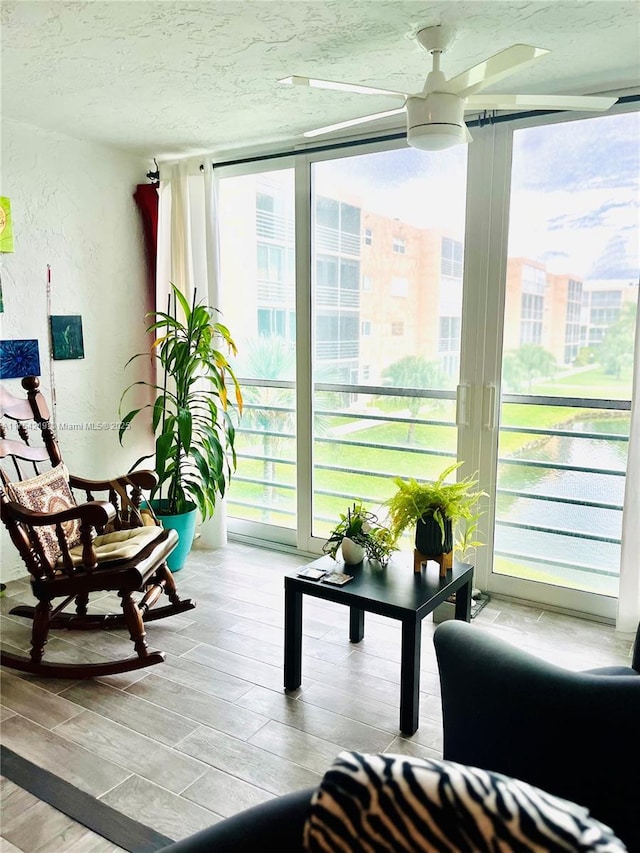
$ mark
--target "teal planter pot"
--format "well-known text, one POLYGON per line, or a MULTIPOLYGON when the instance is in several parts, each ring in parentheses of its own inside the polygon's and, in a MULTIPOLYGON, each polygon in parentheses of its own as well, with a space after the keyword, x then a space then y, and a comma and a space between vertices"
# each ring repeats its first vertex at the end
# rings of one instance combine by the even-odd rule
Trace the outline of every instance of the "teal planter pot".
POLYGON ((189 512, 177 515, 163 515, 163 505, 167 504, 165 500, 152 500, 151 505, 163 527, 176 530, 179 537, 178 545, 167 559, 168 568, 174 573, 182 569, 189 553, 194 539, 197 516, 197 510, 195 504, 191 504, 192 508, 189 512))

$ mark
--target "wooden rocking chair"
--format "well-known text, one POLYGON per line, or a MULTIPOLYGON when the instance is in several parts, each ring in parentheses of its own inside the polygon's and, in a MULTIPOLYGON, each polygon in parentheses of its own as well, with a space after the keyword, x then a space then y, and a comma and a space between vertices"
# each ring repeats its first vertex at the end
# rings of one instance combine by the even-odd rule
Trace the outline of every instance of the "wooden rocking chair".
POLYGON ((29 572, 36 606, 17 606, 9 613, 33 620, 30 657, 3 648, 0 659, 2 665, 43 676, 80 679, 124 672, 163 662, 165 653, 148 649, 143 623, 190 610, 196 606, 190 599, 181 600, 165 560, 177 544, 176 532, 162 529, 146 509, 141 510, 142 492, 156 486, 157 478, 152 471, 137 471, 111 480, 95 481, 68 475, 49 422, 50 411, 39 390, 39 378, 30 375, 21 381, 28 398, 17 398, 0 387, 0 515, 29 572), (50 629, 109 629, 127 627, 137 655, 121 659, 96 663, 68 664, 42 661, 50 629), (116 591, 122 602, 122 614, 87 613, 90 593, 116 591), (169 605, 151 609, 163 593, 169 597, 169 605), (72 488, 85 494, 86 503, 76 503, 72 488), (30 435, 42 437, 43 446, 30 446, 30 435), (107 501, 95 501, 92 493, 106 493, 107 501), (8 437, 7 420, 17 437, 8 437), (75 612, 64 611, 74 601, 75 612), (54 608, 52 601, 63 598, 54 608), (41 462, 47 470, 39 472, 41 462))

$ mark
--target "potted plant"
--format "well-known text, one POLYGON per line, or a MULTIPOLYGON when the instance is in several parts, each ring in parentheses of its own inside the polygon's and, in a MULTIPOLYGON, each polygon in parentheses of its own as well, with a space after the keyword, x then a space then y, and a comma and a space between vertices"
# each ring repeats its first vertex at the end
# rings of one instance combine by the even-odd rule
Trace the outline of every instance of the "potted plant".
POLYGON ((460 532, 459 547, 464 550, 479 543, 470 539, 476 528, 479 515, 477 508, 478 501, 487 493, 477 489, 477 479, 469 477, 450 483, 445 482, 446 478, 464 463, 458 462, 445 469, 435 481, 420 483, 414 479, 393 478, 397 491, 386 503, 390 521, 390 531, 395 543, 409 527, 415 526, 415 548, 417 556, 426 556, 436 558, 442 555, 449 555, 449 561, 441 561, 441 570, 451 566, 450 556, 454 548, 454 523, 460 520, 465 522, 464 529, 460 532))
POLYGON ((366 555, 368 559, 378 561, 382 566, 386 566, 392 553, 396 548, 389 530, 378 524, 377 516, 366 509, 361 500, 356 500, 345 514, 340 514, 340 521, 334 528, 323 547, 323 552, 336 559, 337 551, 341 549, 344 562, 348 565, 358 565, 366 555))
MULTIPOLYGON (((174 571, 182 567, 192 544, 198 509, 204 521, 214 513, 217 495, 223 497, 236 463, 234 413, 242 413, 242 395, 235 375, 224 351, 236 354, 236 347, 227 327, 215 320, 217 309, 196 301, 195 290, 191 306, 176 286, 172 285, 167 312, 153 312, 154 321, 146 330, 156 336, 150 351, 157 364, 156 383, 140 380, 129 385, 123 393, 121 401, 133 387, 141 385, 151 388, 155 396, 153 402, 128 412, 122 419, 119 434, 120 441, 131 422, 143 411, 147 412, 155 435, 155 467, 159 483, 152 493, 152 507, 165 525, 179 529, 181 542, 170 557, 169 567, 174 571), (234 387, 234 401, 229 396, 229 385, 234 387)), ((135 461, 132 469, 154 455, 148 454, 135 461)), ((147 355, 140 352, 126 363, 147 355)))

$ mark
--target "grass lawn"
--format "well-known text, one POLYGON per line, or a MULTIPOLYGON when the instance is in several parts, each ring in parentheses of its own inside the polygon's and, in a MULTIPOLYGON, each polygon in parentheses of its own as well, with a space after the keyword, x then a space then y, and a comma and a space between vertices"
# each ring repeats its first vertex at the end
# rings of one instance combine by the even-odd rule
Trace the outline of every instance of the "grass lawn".
MULTIPOLYGON (((344 467, 350 471, 324 470, 320 467, 314 467, 314 515, 334 518, 348 506, 349 498, 335 496, 336 492, 354 498, 362 498, 372 509, 387 499, 394 490, 391 476, 414 477, 421 480, 435 479, 441 471, 455 460, 456 429, 453 423, 447 426, 415 424, 411 430, 409 424, 361 420, 355 412, 346 417, 326 416, 313 448, 315 466, 344 467), (321 495, 320 490, 334 494, 321 495)), ((240 517, 266 520, 267 514, 278 515, 278 509, 296 512, 295 490, 279 488, 277 484, 296 485, 296 464, 273 464, 269 473, 261 461, 239 458, 238 474, 245 478, 266 479, 273 477, 274 487, 234 481, 231 498, 257 504, 256 510, 238 507, 240 517)), ((502 425, 536 429, 567 428, 576 420, 597 422, 596 430, 624 433, 628 428, 628 416, 562 406, 503 404, 501 415, 502 425)), ((593 369, 535 386, 535 394, 596 397, 624 397, 629 385, 625 380, 613 380, 594 365, 593 369)), ((290 439, 265 444, 254 436, 244 436, 239 432, 236 450, 257 455, 266 452, 276 457, 295 460, 295 442, 290 439)), ((538 437, 525 431, 500 434, 500 456, 514 456, 538 437)), ((440 404, 436 411, 431 403, 421 410, 424 418, 454 416, 450 405, 445 416, 440 404)), ((504 471, 501 477, 503 485, 518 486, 519 472, 504 471)), ((536 479, 534 471, 527 474, 530 479, 536 479)), ((290 517, 284 526, 293 526, 290 517)))
POLYGON ((632 371, 628 371, 618 378, 605 374, 598 364, 592 368, 581 372, 559 377, 551 381, 534 385, 532 393, 553 396, 566 396, 585 397, 601 399, 608 399, 631 400, 632 371))

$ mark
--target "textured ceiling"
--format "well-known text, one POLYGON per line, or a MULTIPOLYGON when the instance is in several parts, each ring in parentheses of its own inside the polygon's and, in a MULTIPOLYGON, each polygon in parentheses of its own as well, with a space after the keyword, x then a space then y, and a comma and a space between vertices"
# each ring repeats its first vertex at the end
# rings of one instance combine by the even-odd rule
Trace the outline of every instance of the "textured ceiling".
POLYGON ((431 59, 409 38, 418 28, 439 23, 454 24, 458 36, 441 64, 448 77, 514 43, 529 43, 554 52, 487 91, 532 94, 581 94, 640 87, 640 4, 635 0, 549 0, 545 2, 458 0, 431 2, 419 0, 260 0, 233 0, 221 2, 67 2, 63 0, 12 2, 2 2, 2 114, 79 138, 97 141, 149 156, 208 151, 218 152, 298 140, 304 130, 398 106, 393 98, 278 86, 277 79, 293 74, 354 82, 408 92, 421 90, 431 59))

